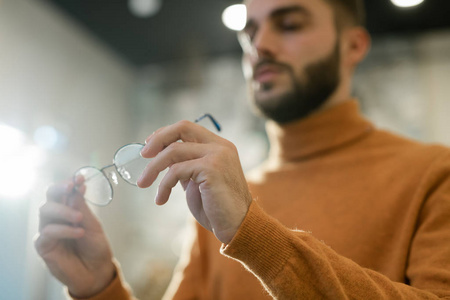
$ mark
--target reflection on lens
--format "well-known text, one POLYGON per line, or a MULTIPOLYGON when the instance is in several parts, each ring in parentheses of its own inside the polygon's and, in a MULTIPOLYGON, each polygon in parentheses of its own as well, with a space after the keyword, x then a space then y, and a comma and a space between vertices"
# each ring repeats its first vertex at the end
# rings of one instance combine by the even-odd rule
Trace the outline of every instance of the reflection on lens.
POLYGON ((84 185, 86 189, 84 193, 84 198, 88 201, 96 205, 106 205, 112 200, 113 196, 113 191, 110 183, 103 173, 103 172, 95 168, 91 167, 85 167, 80 169, 75 173, 74 177, 80 176, 84 177, 84 185))
POLYGON ((143 144, 130 144, 124 146, 117 151, 114 158, 114 163, 116 167, 118 172, 124 180, 133 185, 137 185, 137 181, 141 175, 149 161, 150 160, 144 158, 139 154, 144 146, 143 144))

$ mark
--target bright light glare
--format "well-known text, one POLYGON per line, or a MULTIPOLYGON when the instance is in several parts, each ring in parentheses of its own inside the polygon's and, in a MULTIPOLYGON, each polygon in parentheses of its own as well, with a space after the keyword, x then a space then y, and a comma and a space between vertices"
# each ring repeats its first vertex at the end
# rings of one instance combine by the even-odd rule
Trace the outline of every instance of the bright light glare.
POLYGON ((24 195, 29 192, 35 181, 36 177, 36 170, 30 169, 19 156, 15 157, 10 157, 8 161, 2 162, 2 170, 0 173, 0 196, 8 198, 16 198, 24 195))
POLYGON ((161 0, 129 0, 128 3, 129 10, 137 17, 144 18, 149 17, 156 14, 160 11, 162 5, 161 0))
POLYGON ((391 0, 392 3, 399 7, 411 7, 416 6, 425 1, 423 0, 391 0))
POLYGON ((16 129, 12 127, 6 125, 0 124, 0 159, 1 157, 2 156, 7 155, 16 151, 21 147, 25 140, 25 137, 23 133, 16 129))
POLYGON ((46 149, 51 149, 55 148, 57 144, 59 139, 59 135, 57 130, 53 127, 49 126, 44 126, 37 128, 34 134, 34 140, 37 144, 46 149))
POLYGON ((237 5, 232 5, 226 8, 223 13, 222 16, 222 20, 226 27, 237 32, 245 28, 247 15, 246 6, 242 4, 235 4, 237 5))
POLYGON ((26 145, 25 140, 25 135, 18 130, 12 127, 0 124, 0 197, 15 198, 26 195, 32 187, 36 178, 37 166, 43 162, 43 154, 41 150, 36 147, 26 145))

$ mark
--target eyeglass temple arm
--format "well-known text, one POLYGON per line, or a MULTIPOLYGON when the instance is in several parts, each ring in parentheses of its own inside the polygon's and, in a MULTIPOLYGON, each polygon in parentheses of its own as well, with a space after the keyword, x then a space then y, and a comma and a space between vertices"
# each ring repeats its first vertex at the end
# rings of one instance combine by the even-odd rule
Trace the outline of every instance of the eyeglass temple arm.
POLYGON ((195 123, 197 123, 206 118, 210 119, 213 124, 215 127, 219 132, 221 131, 221 127, 220 125, 212 115, 208 113, 206 113, 204 114, 195 120, 195 123))

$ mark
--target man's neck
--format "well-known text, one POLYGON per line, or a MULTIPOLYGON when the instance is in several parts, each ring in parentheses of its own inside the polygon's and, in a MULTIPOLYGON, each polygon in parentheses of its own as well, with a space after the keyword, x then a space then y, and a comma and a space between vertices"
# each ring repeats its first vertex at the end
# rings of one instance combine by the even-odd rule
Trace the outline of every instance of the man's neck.
POLYGON ((337 88, 324 103, 316 112, 327 110, 349 100, 354 99, 351 95, 351 82, 348 81, 348 79, 341 79, 341 81, 338 87, 337 88))

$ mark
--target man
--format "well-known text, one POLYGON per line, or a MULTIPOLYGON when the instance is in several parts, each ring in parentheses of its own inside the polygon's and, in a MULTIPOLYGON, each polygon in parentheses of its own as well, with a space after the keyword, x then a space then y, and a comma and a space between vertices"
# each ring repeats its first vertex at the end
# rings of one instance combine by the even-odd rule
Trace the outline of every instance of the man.
MULTIPOLYGON (((244 70, 251 89, 255 107, 269 119, 267 128, 271 143, 271 151, 265 163, 244 178, 236 150, 232 144, 195 124, 184 121, 160 129, 150 136, 141 155, 153 158, 138 183, 143 188, 150 186, 162 170, 171 167, 161 183, 155 201, 159 206, 167 202, 172 189, 179 180, 185 189, 188 206, 198 223, 190 251, 182 258, 165 299, 435 299, 450 298, 450 151, 444 147, 423 145, 376 129, 359 114, 357 104, 351 97, 351 80, 356 66, 364 57, 370 45, 369 36, 361 26, 359 0, 247 0, 248 22, 240 37, 244 50, 244 70)), ((130 299, 101 227, 80 196, 70 192, 79 182, 57 185, 49 190, 47 203, 41 208, 41 230, 35 246, 54 276, 64 283, 73 297, 87 299, 130 299)))

